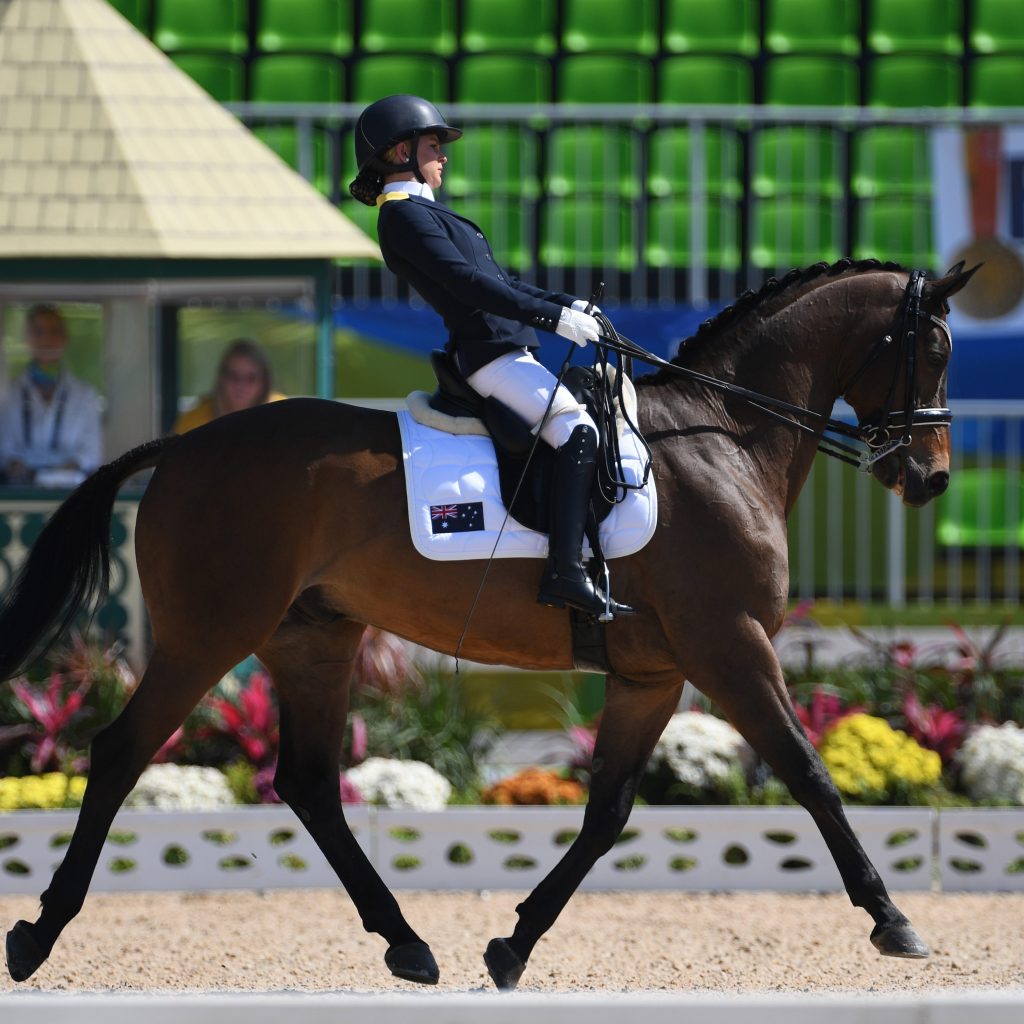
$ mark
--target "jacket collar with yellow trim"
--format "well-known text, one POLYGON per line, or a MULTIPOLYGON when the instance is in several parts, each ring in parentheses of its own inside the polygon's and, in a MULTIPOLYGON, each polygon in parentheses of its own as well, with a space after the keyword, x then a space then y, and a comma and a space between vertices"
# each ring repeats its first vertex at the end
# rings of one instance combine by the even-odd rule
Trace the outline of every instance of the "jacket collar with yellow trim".
POLYGON ((428 209, 441 213, 459 220, 471 226, 477 232, 481 231, 479 226, 467 217, 463 216, 441 202, 403 192, 391 192, 378 195, 376 202, 379 209, 388 201, 407 200, 423 206, 428 209))

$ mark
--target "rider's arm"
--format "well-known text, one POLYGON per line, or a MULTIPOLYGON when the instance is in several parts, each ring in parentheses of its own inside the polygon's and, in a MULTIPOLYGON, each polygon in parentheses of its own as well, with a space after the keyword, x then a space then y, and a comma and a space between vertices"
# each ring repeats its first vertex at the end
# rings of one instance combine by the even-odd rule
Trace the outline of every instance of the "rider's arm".
POLYGON ((385 203, 378 221, 378 232, 383 250, 400 256, 465 305, 501 316, 553 330, 559 321, 563 304, 519 288, 470 264, 428 210, 413 202, 385 203))
POLYGON ((570 306, 577 297, 567 293, 551 292, 540 288, 530 283, 513 276, 508 276, 508 283, 516 289, 528 295, 550 301, 562 306, 570 306))

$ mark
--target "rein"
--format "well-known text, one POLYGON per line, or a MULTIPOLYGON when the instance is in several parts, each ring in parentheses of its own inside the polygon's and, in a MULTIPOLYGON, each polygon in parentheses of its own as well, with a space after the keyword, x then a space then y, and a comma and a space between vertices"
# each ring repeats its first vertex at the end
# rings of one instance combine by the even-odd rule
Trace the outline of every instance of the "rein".
MULTIPOLYGON (((876 417, 859 421, 855 426, 811 410, 696 371, 654 355, 619 333, 603 313, 597 314, 605 338, 597 344, 624 357, 634 357, 678 376, 740 398, 769 417, 818 438, 818 450, 867 473, 882 458, 911 443, 910 430, 918 426, 950 426, 953 416, 949 407, 915 408, 914 387, 918 323, 923 317, 940 327, 952 341, 950 328, 942 318, 921 311, 921 298, 925 281, 924 271, 914 270, 911 274, 905 293, 897 352, 897 367, 882 412, 876 417), (901 356, 906 369, 906 384, 902 410, 893 410, 901 356), (864 451, 838 440, 819 436, 824 432, 835 433, 865 445, 864 451), (890 436, 890 428, 903 430, 897 437, 890 436), (815 425, 809 425, 793 417, 808 418, 815 425)), ((843 396, 893 343, 893 337, 887 334, 879 340, 843 389, 843 396)))

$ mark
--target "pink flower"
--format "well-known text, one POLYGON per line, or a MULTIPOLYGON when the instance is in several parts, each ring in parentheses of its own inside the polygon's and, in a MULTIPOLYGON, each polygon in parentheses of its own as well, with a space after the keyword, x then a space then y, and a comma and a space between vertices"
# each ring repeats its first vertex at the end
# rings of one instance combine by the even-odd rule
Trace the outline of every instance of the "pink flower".
POLYGON ((812 744, 817 748, 826 732, 844 718, 861 710, 859 707, 844 709, 838 696, 825 692, 819 685, 814 691, 808 708, 798 704, 793 704, 796 714, 812 744))
POLYGON ((368 733, 365 721, 361 714, 355 712, 351 714, 352 733, 351 764, 358 764, 367 757, 368 733))
POLYGON ((45 689, 31 686, 24 679, 12 683, 13 691, 32 716, 41 734, 33 754, 31 765, 34 772, 40 772, 51 765, 60 768, 63 756, 67 753, 60 741, 61 734, 80 710, 91 684, 89 680, 85 680, 69 693, 64 695, 64 679, 59 673, 53 672, 45 689))
POLYGON ((263 672, 254 672, 250 677, 248 683, 240 692, 237 704, 222 698, 211 700, 211 708, 221 716, 220 730, 230 736, 240 747, 250 762, 257 766, 265 765, 276 756, 279 738, 276 709, 273 702, 269 676, 263 672))
POLYGON ((950 761, 962 743, 967 725, 958 711, 944 709, 934 704, 923 707, 914 691, 908 691, 904 699, 903 712, 911 736, 924 746, 939 753, 944 762, 950 761))

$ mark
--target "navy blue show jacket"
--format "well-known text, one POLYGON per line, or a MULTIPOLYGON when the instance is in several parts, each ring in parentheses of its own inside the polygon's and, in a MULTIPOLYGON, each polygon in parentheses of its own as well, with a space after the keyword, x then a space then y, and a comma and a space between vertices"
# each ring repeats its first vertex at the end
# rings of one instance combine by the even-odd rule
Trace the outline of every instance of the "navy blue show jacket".
POLYGON ((476 224, 435 201, 404 193, 387 193, 403 199, 387 199, 381 204, 378 223, 378 237, 387 268, 415 288, 442 318, 449 332, 448 350, 457 352, 462 373, 469 375, 506 352, 521 348, 536 349, 539 344, 534 327, 554 332, 563 306, 570 306, 575 297, 564 293, 547 292, 510 276, 498 266, 484 234, 476 224))

